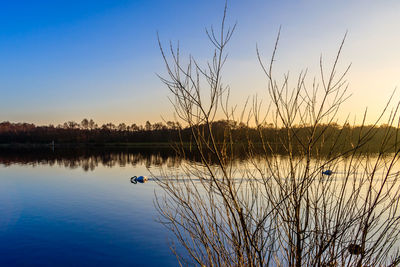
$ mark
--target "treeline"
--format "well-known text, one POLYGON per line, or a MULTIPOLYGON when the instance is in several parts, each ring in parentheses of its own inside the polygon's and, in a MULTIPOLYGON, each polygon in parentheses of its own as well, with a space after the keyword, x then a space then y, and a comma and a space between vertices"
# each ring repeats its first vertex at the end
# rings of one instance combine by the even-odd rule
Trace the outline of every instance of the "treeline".
MULTIPOLYGON (((182 126, 178 123, 169 121, 165 123, 160 122, 152 124, 148 120, 144 126, 135 124, 129 125, 122 123, 115 125, 111 123, 104 124, 100 126, 91 119, 84 119, 80 124, 72 121, 56 126, 51 125, 45 126, 37 126, 33 124, 4 122, 0 123, 0 144, 49 144, 54 142, 56 145, 65 144, 110 144, 165 143, 182 141, 186 143, 193 143, 191 137, 191 128, 182 126)), ((348 150, 360 144, 364 147, 362 151, 378 152, 382 147, 383 141, 385 149, 395 150, 399 139, 398 128, 386 125, 382 125, 378 127, 366 126, 356 126, 331 124, 318 126, 314 134, 317 138, 313 141, 320 143, 315 153, 328 153, 336 150, 341 151, 348 150)), ((277 128, 270 124, 266 124, 262 127, 256 128, 232 121, 219 120, 211 124, 214 137, 221 143, 229 136, 234 143, 247 148, 249 139, 259 150, 263 142, 268 144, 268 149, 278 152, 285 151, 289 138, 294 148, 302 151, 301 146, 307 145, 312 128, 303 126, 295 128, 288 134, 285 128, 277 128)), ((208 138, 206 124, 197 129, 203 133, 204 138, 208 138)))
POLYGON ((25 123, 18 123, 4 122, 0 123, 0 144, 10 144, 14 143, 23 144, 46 144, 50 143, 61 144, 90 143, 94 144, 115 143, 138 143, 167 142, 176 140, 178 130, 180 125, 173 122, 151 124, 148 120, 144 126, 135 124, 129 125, 122 123, 118 125, 111 123, 104 124, 100 126, 91 119, 83 119, 81 123, 72 121, 66 122, 57 126, 52 125, 44 126, 37 126, 33 124, 25 123))

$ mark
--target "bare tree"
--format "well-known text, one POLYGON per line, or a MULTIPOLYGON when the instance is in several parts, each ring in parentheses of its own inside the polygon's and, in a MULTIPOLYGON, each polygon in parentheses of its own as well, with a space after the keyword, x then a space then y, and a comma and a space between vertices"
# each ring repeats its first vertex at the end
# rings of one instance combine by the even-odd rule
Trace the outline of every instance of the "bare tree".
POLYGON ((340 127, 337 115, 342 103, 348 98, 346 76, 350 66, 339 72, 338 65, 345 37, 341 44, 332 67, 326 71, 321 57, 319 78, 308 80, 306 71, 300 73, 293 85, 288 74, 284 74, 282 81, 276 80, 273 70, 279 39, 279 33, 270 62, 265 64, 258 50, 257 55, 266 77, 270 102, 266 107, 257 99, 237 117, 235 107, 229 105, 229 87, 222 83, 222 69, 227 58, 225 50, 236 26, 229 28, 225 26, 226 6, 218 34, 213 27, 206 33, 215 50, 211 60, 203 67, 190 55, 185 65, 181 62, 179 47, 170 46, 169 56, 158 42, 166 67, 168 78, 160 77, 172 94, 172 100, 178 120, 190 129, 194 146, 201 159, 200 164, 189 160, 184 142, 174 145, 177 152, 183 159, 180 172, 175 173, 161 168, 161 176, 157 180, 165 194, 157 195, 156 202, 160 215, 160 221, 175 234, 177 242, 172 248, 181 264, 197 263, 202 266, 362 266, 395 265, 399 260, 398 253, 394 248, 399 236, 399 175, 395 166, 399 158, 398 105, 389 111, 389 101, 373 125, 366 126, 366 112, 355 142, 349 147, 342 142, 349 136, 348 119, 340 127), (253 124, 258 130, 258 140, 248 136, 245 148, 249 160, 239 163, 235 160, 238 150, 231 133, 236 126, 253 124), (387 130, 381 139, 380 149, 377 155, 363 154, 361 150, 376 133, 375 129, 382 120, 384 114, 388 114, 387 124, 395 127, 395 131, 387 130), (217 137, 212 125, 221 113, 227 122, 236 122, 225 127, 222 139, 217 137), (264 135, 271 127, 282 133, 274 138, 264 135), (339 131, 329 132, 330 127, 337 127, 339 131), (179 247, 185 249, 186 253, 180 253, 179 247))

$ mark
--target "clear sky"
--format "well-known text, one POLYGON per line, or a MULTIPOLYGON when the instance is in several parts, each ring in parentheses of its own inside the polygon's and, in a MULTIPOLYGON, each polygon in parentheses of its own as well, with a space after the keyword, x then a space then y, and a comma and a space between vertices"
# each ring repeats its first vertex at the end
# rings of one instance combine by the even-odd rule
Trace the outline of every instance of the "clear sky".
MULTIPOLYGON (((158 47, 156 34, 157 30, 164 44, 178 40, 184 53, 190 53, 201 60, 210 57, 210 47, 204 32, 205 27, 218 23, 222 15, 224 0, 125 0, 97 0, 19 1, 0 1, 0 121, 29 122, 40 124, 57 124, 71 120, 79 122, 84 118, 93 118, 97 123, 114 122, 136 123, 143 124, 147 119, 153 122, 161 121, 161 117, 172 118, 172 110, 168 98, 168 91, 158 79, 156 73, 164 74, 164 67, 158 47)), ((346 30, 348 34, 341 63, 342 68, 352 62, 352 67, 349 75, 351 98, 344 106, 341 115, 359 116, 367 105, 372 113, 380 110, 391 93, 400 83, 400 1, 344 0, 327 1, 309 0, 229 0, 228 23, 238 22, 237 29, 229 47, 229 60, 224 73, 225 80, 232 88, 232 102, 242 104, 247 95, 266 95, 266 83, 256 59, 255 47, 257 42, 265 57, 269 57, 278 28, 282 26, 281 40, 277 60, 277 73, 287 71, 294 73, 308 67, 311 76, 316 73, 321 53, 328 59, 333 57, 346 30)))

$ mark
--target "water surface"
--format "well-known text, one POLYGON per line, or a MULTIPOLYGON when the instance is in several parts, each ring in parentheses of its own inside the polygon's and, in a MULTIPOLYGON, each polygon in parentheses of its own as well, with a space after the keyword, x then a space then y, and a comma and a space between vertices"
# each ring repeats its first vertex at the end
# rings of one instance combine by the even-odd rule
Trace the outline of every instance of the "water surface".
MULTIPOLYGON (((62 149, 39 148, 35 149, 23 148, 1 148, 0 156, 0 266, 171 266, 178 266, 177 262, 169 247, 173 236, 164 226, 157 222, 158 214, 153 204, 155 192, 162 193, 154 181, 135 185, 130 182, 130 176, 149 175, 149 171, 156 173, 160 166, 173 171, 179 171, 179 166, 182 161, 173 151, 163 148, 131 149, 62 149)), ((340 185, 343 178, 343 171, 349 162, 344 159, 336 167, 335 174, 328 180, 340 185)), ((278 159, 277 163, 282 172, 287 168, 287 158, 283 157, 278 159)), ((367 167, 364 163, 354 169, 354 177, 358 177, 357 173, 367 167)), ((236 162, 239 171, 246 163, 240 157, 236 162)), ((316 170, 320 173, 319 167, 323 161, 315 160, 316 170)), ((185 163, 193 164, 196 159, 195 154, 191 160, 185 163)), ((266 166, 265 162, 260 158, 259 166, 266 166)), ((393 174, 397 177, 399 173, 397 166, 393 174)), ((245 168, 251 171, 254 166, 249 165, 245 168)), ((241 173, 237 172, 235 178, 240 179, 241 173)), ((348 193, 352 194, 352 187, 348 193)))
POLYGON ((176 259, 170 251, 168 239, 170 236, 163 226, 156 222, 157 213, 153 205, 154 191, 156 187, 154 182, 135 185, 131 184, 129 178, 134 175, 148 175, 147 169, 173 160, 167 156, 145 152, 104 152, 91 154, 67 153, 29 151, 21 152, 0 153, 0 266, 87 266, 91 265, 104 266, 176 266, 176 259))

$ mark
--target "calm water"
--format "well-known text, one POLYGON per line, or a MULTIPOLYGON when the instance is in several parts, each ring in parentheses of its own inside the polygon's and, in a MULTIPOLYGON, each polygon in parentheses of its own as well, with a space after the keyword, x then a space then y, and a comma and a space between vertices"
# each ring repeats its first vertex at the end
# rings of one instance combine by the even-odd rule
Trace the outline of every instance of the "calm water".
POLYGON ((153 151, 121 153, 111 152, 80 153, 39 151, 1 151, 0 155, 0 266, 93 266, 177 266, 176 259, 169 250, 168 233, 163 226, 156 222, 157 213, 153 205, 154 192, 157 188, 154 182, 132 185, 129 178, 134 175, 148 175, 148 169, 163 164, 174 166, 173 157, 158 153, 157 157, 153 151))
MULTIPOLYGON (((173 152, 167 149, 151 148, 143 150, 75 149, 57 149, 53 152, 50 148, 32 149, 6 149, 2 147, 0 153, 0 266, 173 266, 177 266, 176 258, 169 249, 170 241, 174 237, 162 225, 157 222, 158 214, 153 204, 155 191, 161 193, 153 180, 143 184, 132 184, 129 178, 135 175, 149 175, 149 171, 156 173, 160 166, 179 171, 178 167, 181 160, 175 156, 173 152)), ((244 164, 240 158, 237 164, 244 164)), ((194 154, 192 160, 197 160, 194 154)), ((285 158, 281 162, 284 166, 285 158)))

